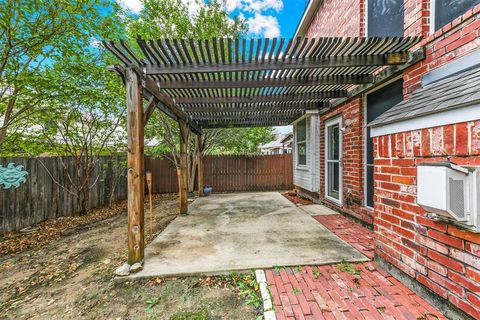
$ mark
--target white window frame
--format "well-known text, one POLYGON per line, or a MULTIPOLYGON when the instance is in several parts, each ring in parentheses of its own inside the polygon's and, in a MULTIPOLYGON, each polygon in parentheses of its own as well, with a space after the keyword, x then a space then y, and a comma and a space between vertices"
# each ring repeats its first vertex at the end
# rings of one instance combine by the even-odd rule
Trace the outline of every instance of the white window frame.
POLYGON ((309 141, 308 143, 309 137, 309 117, 305 117, 300 119, 295 123, 295 154, 295 158, 296 168, 303 169, 304 169, 308 168, 308 164, 309 158, 308 153, 309 141), (298 138, 297 130, 298 128, 298 124, 303 121, 305 121, 305 142, 304 140, 305 146, 305 164, 301 164, 299 163, 298 138))
POLYGON ((436 0, 430 0, 430 23, 429 30, 430 34, 434 34, 435 32, 435 16, 436 4, 436 0))
POLYGON ((365 37, 368 38, 369 31, 368 24, 369 26, 368 21, 369 23, 368 15, 369 11, 368 13, 369 1, 371 0, 366 0, 364 6, 365 4, 364 12, 365 16, 364 19, 365 27, 364 25, 365 33, 365 37))
POLYGON ((325 198, 334 203, 340 206, 344 205, 343 204, 343 142, 342 119, 341 115, 334 118, 325 121, 325 133, 324 131, 325 138, 325 148, 324 152, 325 160, 324 158, 325 164, 324 170, 325 182, 325 188, 324 192, 325 194, 325 198), (339 197, 338 199, 331 197, 328 193, 329 188, 328 167, 328 162, 337 162, 337 160, 328 160, 329 137, 328 136, 328 128, 338 124, 339 128, 339 161, 338 159, 339 167, 339 197))

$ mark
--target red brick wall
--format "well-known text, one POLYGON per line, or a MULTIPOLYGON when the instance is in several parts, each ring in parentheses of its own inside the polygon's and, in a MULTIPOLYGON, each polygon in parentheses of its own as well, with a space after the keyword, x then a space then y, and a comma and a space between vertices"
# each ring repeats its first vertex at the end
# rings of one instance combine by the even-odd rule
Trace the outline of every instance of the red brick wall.
MULTIPOLYGON (((324 197, 325 191, 325 121, 340 115, 342 116, 342 124, 345 129, 343 136, 343 206, 339 209, 369 224, 373 224, 372 211, 364 207, 364 177, 363 156, 364 136, 363 132, 364 122, 364 106, 362 98, 356 98, 330 112, 323 114, 320 119, 320 131, 321 169, 320 182, 321 188, 320 195, 320 199, 330 204, 328 200, 324 197)), ((332 206, 339 207, 335 204, 331 203, 332 206)))
POLYGON ((309 38, 316 37, 356 37, 364 35, 364 29, 363 25, 364 19, 364 0, 324 0, 320 6, 305 36, 309 38))
POLYGON ((376 254, 449 301, 475 318, 480 318, 480 234, 461 230, 452 225, 434 221, 428 218, 425 211, 416 204, 416 168, 418 163, 426 161, 444 161, 448 159, 459 165, 480 166, 480 119, 478 121, 425 129, 379 137, 375 138, 375 203, 374 226, 376 234, 376 254))
POLYGON ((425 3, 422 5, 412 5, 413 8, 411 13, 407 15, 406 20, 410 21, 410 24, 406 30, 406 35, 421 35, 427 37, 418 45, 426 47, 426 59, 408 68, 404 73, 404 93, 406 97, 413 91, 421 87, 421 81, 422 75, 451 61, 480 48, 480 4, 433 34, 428 36, 428 24, 425 24, 425 19, 428 19, 429 11, 429 6, 425 4, 427 1, 420 1, 408 0, 414 3, 425 3), (419 9, 423 7, 423 11, 419 9))

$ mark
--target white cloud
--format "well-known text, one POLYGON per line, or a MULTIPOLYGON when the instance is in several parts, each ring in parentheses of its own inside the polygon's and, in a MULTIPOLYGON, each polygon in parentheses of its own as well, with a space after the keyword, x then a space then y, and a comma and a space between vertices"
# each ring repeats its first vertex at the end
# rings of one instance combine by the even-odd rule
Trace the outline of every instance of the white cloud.
POLYGON ((143 1, 141 0, 117 0, 117 3, 123 8, 130 11, 137 13, 139 13, 143 7, 143 1))
POLYGON ((246 22, 249 28, 249 33, 254 35, 261 36, 269 38, 278 37, 280 36, 280 31, 278 21, 276 17, 272 16, 265 16, 259 13, 255 13, 253 17, 247 19, 246 22))
POLYGON ((244 9, 248 11, 257 12, 259 12, 267 10, 274 10, 277 12, 281 11, 283 8, 283 1, 281 0, 244 0, 244 9))
POLYGON ((197 14, 201 6, 201 4, 196 0, 181 0, 184 5, 188 8, 189 13, 189 17, 191 18, 197 14))
POLYGON ((241 9, 243 5, 242 2, 242 0, 226 0, 226 8, 227 12, 232 12, 237 9, 241 9))
POLYGON ((226 0, 226 8, 229 13, 237 9, 246 11, 251 12, 259 13, 263 11, 271 10, 275 10, 277 13, 283 9, 283 0, 226 0))

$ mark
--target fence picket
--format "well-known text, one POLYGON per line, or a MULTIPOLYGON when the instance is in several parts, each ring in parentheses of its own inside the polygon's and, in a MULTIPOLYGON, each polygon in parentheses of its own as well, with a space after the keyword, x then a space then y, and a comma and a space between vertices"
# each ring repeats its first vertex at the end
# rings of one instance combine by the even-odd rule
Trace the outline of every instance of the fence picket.
MULTIPOLYGON (((18 230, 48 219, 77 214, 80 210, 75 197, 58 185, 65 185, 68 178, 66 172, 75 177, 74 157, 64 157, 65 169, 62 165, 62 160, 58 157, 42 157, 40 158, 0 158, 0 164, 4 166, 11 162, 17 165, 23 165, 28 172, 27 182, 17 189, 4 190, 0 188, 0 234, 9 231, 18 230)), ((291 154, 286 155, 260 156, 206 156, 203 161, 204 171, 204 183, 213 187, 214 192, 235 191, 272 190, 281 190, 293 188, 293 160, 291 154)), ((88 204, 89 209, 108 205, 114 174, 114 166, 120 163, 124 157, 100 156, 95 171, 102 173, 90 193, 88 204)), ((167 158, 145 158, 145 170, 152 172, 153 182, 152 193, 174 193, 178 191, 178 182, 174 165, 167 158)), ((118 178, 118 183, 113 193, 114 201, 125 199, 127 192, 126 176, 124 174, 118 178)))

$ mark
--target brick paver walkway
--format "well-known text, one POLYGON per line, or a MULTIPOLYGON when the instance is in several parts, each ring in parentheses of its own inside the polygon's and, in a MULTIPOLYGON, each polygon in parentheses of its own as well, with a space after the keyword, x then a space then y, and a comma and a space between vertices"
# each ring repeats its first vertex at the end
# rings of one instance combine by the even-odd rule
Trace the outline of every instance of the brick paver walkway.
MULTIPOLYGON (((429 304, 372 262, 356 264, 343 263, 338 265, 308 266, 297 268, 279 268, 266 270, 266 277, 269 284, 277 319, 409 319, 447 319, 429 304)), ((373 258, 373 232, 340 215, 314 217, 329 229, 367 255, 373 258)))
POLYGON ((322 224, 339 237, 351 245, 366 256, 372 260, 374 256, 374 232, 339 214, 335 215, 315 216, 313 217, 322 224))

